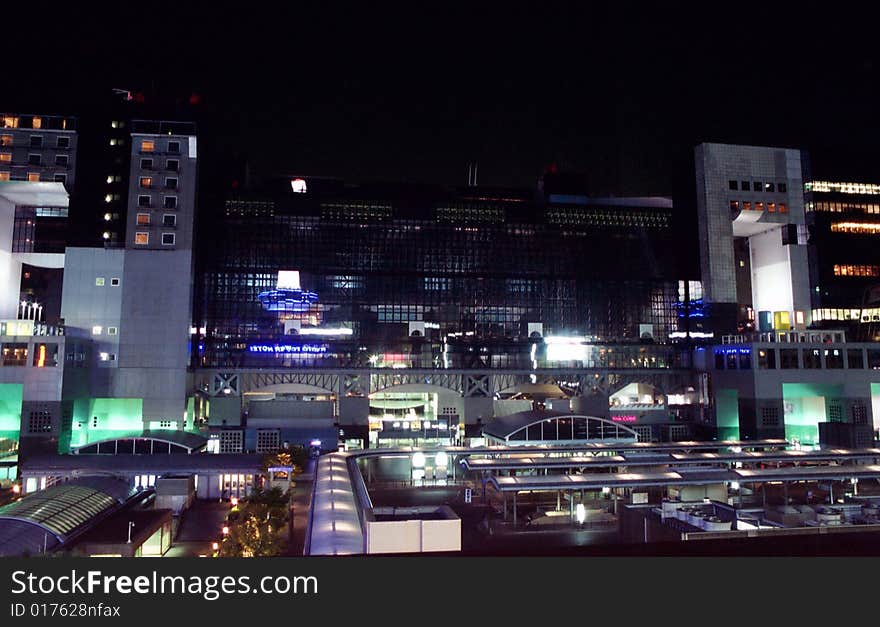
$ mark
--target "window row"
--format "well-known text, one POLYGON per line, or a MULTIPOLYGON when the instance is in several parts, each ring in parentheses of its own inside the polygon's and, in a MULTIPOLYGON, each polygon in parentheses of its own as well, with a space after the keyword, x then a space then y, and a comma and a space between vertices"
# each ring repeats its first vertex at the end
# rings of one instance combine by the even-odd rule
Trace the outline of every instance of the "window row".
POLYGON ((729 189, 735 191, 776 192, 784 193, 787 192, 787 182, 777 182, 747 181, 729 180, 729 189))
POLYGON ((770 202, 766 203, 762 202, 755 202, 732 200, 729 203, 731 212, 748 211, 757 211, 762 212, 766 210, 769 213, 788 213, 788 206, 784 203, 778 203, 770 202))
MULTIPOLYGON (((158 142, 155 140, 141 140, 140 148, 141 152, 153 152, 157 151, 157 146, 158 142)), ((166 152, 174 154, 180 154, 180 141, 176 140, 169 140, 166 145, 166 152)))
MULTIPOLYGON (((162 196, 162 209, 178 209, 178 200, 177 196, 162 196)), ((152 196, 148 195, 138 195, 138 207, 143 208, 149 208, 153 207, 153 203, 152 196)))
POLYGON ((837 233, 860 234, 868 234, 872 235, 876 234, 880 234, 880 223, 866 223, 844 222, 831 224, 831 231, 837 233))
MULTIPOLYGON (((139 186, 144 189, 149 189, 154 187, 154 177, 144 176, 139 177, 139 186)), ((178 189, 178 177, 165 177, 165 189, 178 189)))
MULTIPOLYGON (((27 343, 4 343, 2 349, 2 366, 27 366, 29 362, 29 348, 27 343)), ((58 365, 58 344, 39 343, 34 345, 33 355, 31 356, 30 365, 34 367, 54 367, 58 365)))
POLYGON ((43 173, 29 172, 26 176, 23 174, 12 174, 7 171, 0 171, 0 181, 9 181, 26 180, 30 182, 58 182, 64 184, 67 182, 67 174, 63 173, 43 173))
POLYGON ((754 349, 755 357, 753 364, 752 349, 729 349, 725 351, 715 351, 715 370, 750 370, 754 367, 761 369, 841 369, 845 367, 849 369, 880 369, 880 350, 872 349, 867 350, 867 365, 862 349, 818 348, 799 349, 795 348, 781 348, 777 350, 769 348, 754 349))
MULTIPOLYGON (((105 277, 96 277, 95 282, 96 287, 103 287, 105 284, 105 277)), ((121 282, 119 277, 114 277, 110 279, 110 285, 114 287, 119 287, 121 282)))
POLYGON ((0 128, 26 128, 37 129, 50 128, 56 130, 68 130, 68 126, 72 130, 73 126, 67 118, 60 118, 52 116, 45 120, 40 116, 29 116, 3 115, 0 119, 0 128))
MULTIPOLYGON (((92 335, 97 336, 104 334, 104 327, 100 325, 96 325, 92 327, 92 335)), ((114 336, 118 335, 118 327, 112 326, 107 326, 106 329, 106 334, 109 336, 114 336)))
MULTIPOLYGON (((58 149, 66 149, 70 148, 70 137, 65 135, 61 135, 55 138, 54 147, 58 149)), ((28 145, 32 148, 41 148, 46 147, 43 136, 30 136, 28 145)), ((11 147, 15 145, 14 136, 10 135, 0 135, 0 147, 11 147)))
MULTIPOLYGON (((162 217, 162 221, 161 225, 164 227, 175 227, 177 218, 176 214, 164 214, 162 217)), ((148 213, 138 213, 136 219, 136 224, 139 226, 147 226, 151 225, 151 215, 148 213)))
MULTIPOLYGON (((164 169, 177 172, 180 168, 180 163, 179 159, 166 159, 165 165, 164 169)), ((140 161, 140 168, 143 170, 154 170, 154 158, 142 158, 140 161)))
MULTIPOLYGON (((28 156, 28 160, 27 165, 40 166, 44 166, 42 153, 30 153, 28 156)), ((69 155, 65 154, 57 154, 54 159, 54 165, 61 167, 68 167, 70 162, 69 155)), ((0 152, 0 163, 12 163, 12 153, 6 152, 0 152)))
MULTIPOLYGON (((134 241, 135 245, 149 245, 150 241, 150 233, 140 231, 135 233, 135 237, 134 241)), ((161 233, 161 245, 175 245, 176 241, 176 237, 175 233, 161 233)))
POLYGON ((876 277, 880 276, 880 266, 874 265, 861 265, 835 264, 833 267, 833 272, 835 276, 871 277, 876 277))
POLYGON ((875 307, 871 308, 834 309, 826 308, 812 310, 812 320, 815 322, 831 320, 842 321, 857 321, 861 320, 863 322, 880 321, 880 308, 875 307))
POLYGON ((861 212, 871 214, 880 214, 880 204, 876 203, 855 203, 833 202, 807 202, 805 206, 807 212, 815 211, 840 213, 851 212, 861 212))

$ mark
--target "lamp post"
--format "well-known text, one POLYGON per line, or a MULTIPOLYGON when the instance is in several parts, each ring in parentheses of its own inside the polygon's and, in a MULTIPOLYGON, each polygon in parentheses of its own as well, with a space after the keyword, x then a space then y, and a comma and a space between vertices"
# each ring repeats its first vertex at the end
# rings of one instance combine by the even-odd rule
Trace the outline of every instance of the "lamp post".
POLYGON ((129 544, 132 542, 131 535, 132 528, 134 528, 135 524, 131 521, 129 521, 128 526, 128 536, 127 543, 129 544))

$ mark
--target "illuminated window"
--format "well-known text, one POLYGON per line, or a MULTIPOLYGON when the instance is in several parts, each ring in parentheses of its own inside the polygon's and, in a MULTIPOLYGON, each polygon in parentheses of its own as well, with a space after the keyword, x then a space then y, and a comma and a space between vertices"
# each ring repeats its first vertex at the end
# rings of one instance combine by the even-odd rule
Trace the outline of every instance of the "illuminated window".
POLYGON ((140 177, 139 182, 140 187, 145 188, 150 188, 152 185, 152 178, 150 177, 140 177))
POLYGON ((92 335, 101 335, 103 331, 103 327, 99 325, 97 325, 92 327, 92 335))
POLYGON ((872 265, 849 265, 835 264, 833 267, 833 272, 835 276, 875 277, 880 276, 880 266, 872 265))
POLYGON ((42 126, 42 119, 39 117, 33 117, 32 120, 32 128, 36 129, 40 129, 42 126))
POLYGON ((104 286, 105 284, 105 278, 103 277, 96 277, 95 284, 97 286, 104 286))
POLYGON ((776 203, 767 203, 767 211, 770 213, 775 213, 776 211, 776 203))
POLYGON ((839 233, 862 234, 880 234, 880 223, 867 223, 845 222, 833 223, 831 226, 831 231, 839 233))
POLYGON ((141 145, 141 152, 153 152, 155 148, 153 140, 142 140, 141 145))
POLYGON ((10 172, 0 171, 0 181, 9 181, 10 179, 10 172))
POLYGON ((150 225, 150 214, 144 213, 138 213, 136 219, 136 224, 140 226, 141 225, 150 225))
POLYGON ((743 210, 748 211, 750 211, 752 208, 752 203, 750 202, 744 202, 743 205, 743 210))
POLYGON ((738 201, 732 200, 728 202, 730 207, 731 212, 738 212, 739 210, 740 203, 738 201))
POLYGON ((136 232, 135 237, 135 245, 149 245, 149 232, 136 232))
POLYGON ((788 213, 788 208, 786 204, 782 203, 781 202, 778 206, 779 213, 788 213))
POLYGON ((757 202, 755 205, 755 210, 763 212, 764 210, 764 203, 762 202, 757 202))
POLYGON ((7 163, 11 162, 12 158, 12 157, 11 153, 0 153, 0 162, 4 162, 7 163))
POLYGON ((2 135, 0 138, 0 146, 9 147, 13 146, 13 136, 9 135, 2 135))
POLYGON ((765 187, 764 191, 769 192, 774 192, 774 183, 770 182, 766 182, 768 183, 765 183, 765 187))
POLYGON ((2 120, 4 128, 18 128, 19 124, 19 120, 18 117, 12 116, 4 116, 2 120))
POLYGON ((40 177, 39 173, 28 173, 27 178, 28 182, 38 182, 40 181, 40 177))
POLYGON ((162 245, 175 245, 175 233, 162 233, 162 245))

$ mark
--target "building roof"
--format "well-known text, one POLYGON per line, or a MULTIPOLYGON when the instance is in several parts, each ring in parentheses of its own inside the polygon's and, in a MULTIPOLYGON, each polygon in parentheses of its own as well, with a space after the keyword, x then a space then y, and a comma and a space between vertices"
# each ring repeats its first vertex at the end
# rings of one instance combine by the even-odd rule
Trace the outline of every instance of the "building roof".
POLYGON ((63 183, 57 182, 0 181, 0 196, 5 198, 14 204, 19 205, 61 207, 67 207, 69 203, 69 197, 63 183))
POLYGON ((85 474, 115 474, 119 473, 140 474, 145 473, 161 475, 202 472, 241 473, 260 472, 265 456, 253 454, 210 454, 196 453, 191 455, 175 454, 131 455, 40 455, 30 456, 22 463, 22 471, 27 474, 52 474, 57 471, 70 473, 79 471, 85 474))
POLYGON ((179 430, 145 430, 140 434, 116 437, 98 441, 94 441, 76 448, 75 451, 79 451, 93 447, 97 445, 103 447, 112 443, 117 442, 136 440, 153 440, 160 443, 166 443, 184 448, 190 453, 203 449, 207 443, 207 438, 195 433, 179 430))
POLYGON ((0 557, 45 552, 65 543, 68 539, 88 528, 99 518, 118 508, 136 492, 128 483, 106 477, 85 477, 50 487, 28 495, 17 501, 0 507, 0 557))
POLYGON ((622 437, 629 439, 635 439, 636 435, 629 427, 596 417, 557 411, 535 410, 528 410, 496 418, 483 427, 483 434, 500 439, 507 439, 516 432, 527 426, 545 421, 564 418, 577 418, 607 423, 609 427, 619 428, 623 433, 622 437))
POLYGON ((360 508, 347 462, 348 456, 343 454, 335 453, 320 457, 316 467, 312 506, 309 513, 308 536, 306 550, 308 555, 364 554, 365 540, 359 513, 360 508))
POLYGON ((157 509, 135 510, 131 508, 125 508, 102 521, 77 538, 75 546, 118 544, 127 542, 129 530, 129 521, 135 525, 131 530, 132 543, 136 546, 142 544, 148 539, 164 524, 172 520, 172 509, 157 509))

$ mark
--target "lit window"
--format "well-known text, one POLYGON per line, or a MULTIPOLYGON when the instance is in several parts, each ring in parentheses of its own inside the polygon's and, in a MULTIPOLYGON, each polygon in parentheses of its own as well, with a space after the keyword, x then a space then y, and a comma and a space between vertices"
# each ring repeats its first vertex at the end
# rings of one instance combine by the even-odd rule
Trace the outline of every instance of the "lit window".
POLYGON ((142 140, 141 145, 141 152, 154 152, 154 142, 151 140, 142 140))
POLYGON ((14 116, 3 116, 3 128, 17 128, 19 125, 19 119, 14 116))
POLYGON ((105 278, 103 277, 96 277, 95 284, 97 286, 104 286, 105 284, 105 278))
POLYGON ((175 233, 162 233, 162 245, 175 245, 175 233))
POLYGON ((783 203, 780 203, 778 207, 779 209, 779 213, 787 213, 788 211, 787 205, 783 203))
POLYGON ((99 359, 102 361, 108 361, 109 359, 109 353, 105 352, 100 352, 99 355, 99 359))
POLYGON ((9 181, 10 179, 10 172, 0 171, 0 181, 9 181))
POLYGON ((767 209, 769 213, 775 213, 776 211, 776 203, 768 203, 767 205, 767 209))
POLYGON ((42 126, 42 119, 39 117, 33 117, 32 120, 32 128, 36 129, 40 129, 42 126))
POLYGON ((28 179, 26 179, 30 182, 38 182, 40 181, 40 177, 39 173, 28 173, 28 179))
POLYGON ((92 335, 101 335, 103 330, 103 326, 97 325, 92 327, 92 335))
POLYGON ((299 178, 291 180, 291 188, 294 193, 306 193, 307 189, 306 180, 299 178))
POLYGON ((149 245, 149 232, 136 232, 135 237, 135 245, 149 245))
POLYGON ((0 162, 4 162, 8 163, 12 161, 12 157, 11 153, 0 153, 0 162))
POLYGON ((137 225, 150 225, 150 214, 144 213, 138 213, 136 220, 137 225))
POLYGON ((140 186, 144 188, 148 188, 152 186, 152 178, 150 177, 140 177, 139 182, 140 186))
POLYGON ((9 147, 13 146, 13 136, 9 135, 2 135, 0 138, 0 146, 9 147))

